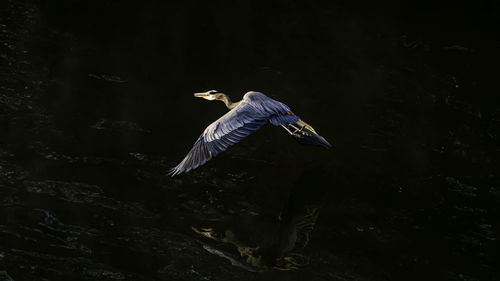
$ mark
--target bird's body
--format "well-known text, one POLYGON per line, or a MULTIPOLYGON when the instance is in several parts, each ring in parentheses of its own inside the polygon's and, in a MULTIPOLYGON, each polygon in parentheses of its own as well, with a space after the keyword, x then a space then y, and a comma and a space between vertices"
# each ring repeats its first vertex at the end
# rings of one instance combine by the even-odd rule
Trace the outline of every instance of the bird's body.
POLYGON ((215 156, 254 132, 269 121, 272 125, 281 126, 297 140, 300 144, 316 145, 330 148, 330 144, 322 137, 308 124, 303 121, 291 111, 287 105, 268 97, 262 93, 253 91, 247 92, 241 101, 234 103, 224 94, 212 90, 207 92, 195 94, 195 97, 200 97, 210 100, 219 100, 223 101, 230 111, 208 126, 197 140, 188 154, 179 164, 170 171, 170 175, 174 176, 184 172, 187 172, 200 166, 215 156))

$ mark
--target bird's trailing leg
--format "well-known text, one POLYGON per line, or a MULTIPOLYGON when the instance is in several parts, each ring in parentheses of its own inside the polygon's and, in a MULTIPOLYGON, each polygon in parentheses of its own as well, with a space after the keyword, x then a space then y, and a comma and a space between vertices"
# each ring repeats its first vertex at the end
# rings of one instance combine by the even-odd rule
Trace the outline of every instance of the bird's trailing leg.
POLYGON ((302 132, 305 127, 305 125, 304 125, 300 128, 292 124, 290 124, 288 125, 295 129, 294 133, 301 132, 302 132))
POLYGON ((298 128, 294 126, 293 127, 290 123, 288 126, 290 126, 294 129, 296 130, 292 132, 287 126, 283 125, 281 125, 287 132, 294 136, 300 136, 297 134, 298 128))
POLYGON ((292 135, 293 135, 293 132, 290 131, 287 127, 288 126, 281 125, 286 131, 292 135))
POLYGON ((284 129, 292 135, 295 136, 300 137, 304 135, 310 135, 302 129, 306 128, 305 127, 305 125, 299 128, 293 124, 288 124, 287 126, 281 125, 284 129), (292 128, 295 131, 290 130, 288 127, 288 126, 292 128))

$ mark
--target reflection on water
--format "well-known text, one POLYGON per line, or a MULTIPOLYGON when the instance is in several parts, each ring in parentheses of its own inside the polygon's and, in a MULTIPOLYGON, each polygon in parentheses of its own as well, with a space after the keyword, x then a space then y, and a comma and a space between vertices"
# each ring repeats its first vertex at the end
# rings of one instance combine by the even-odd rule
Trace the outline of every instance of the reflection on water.
POLYGON ((229 224, 219 225, 217 231, 213 228, 192 228, 197 233, 212 240, 234 245, 241 258, 245 259, 245 264, 237 259, 234 254, 226 253, 211 246, 204 245, 205 249, 211 253, 230 260, 233 265, 239 266, 250 271, 257 271, 267 268, 282 270, 300 269, 309 263, 309 259, 305 256, 295 253, 307 246, 320 212, 321 201, 327 189, 324 171, 316 169, 303 172, 293 186, 285 202, 278 221, 273 225, 268 225, 263 229, 253 223, 259 220, 258 216, 253 218, 254 222, 248 220, 244 220, 245 225, 234 226, 242 221, 233 218, 229 224), (259 241, 255 241, 255 235, 263 236, 259 241))

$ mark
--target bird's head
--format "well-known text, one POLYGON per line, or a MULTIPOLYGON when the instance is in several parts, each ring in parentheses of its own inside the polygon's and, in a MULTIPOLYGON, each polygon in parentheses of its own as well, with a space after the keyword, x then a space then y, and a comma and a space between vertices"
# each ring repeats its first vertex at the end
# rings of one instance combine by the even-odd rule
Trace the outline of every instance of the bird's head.
POLYGON ((210 90, 206 92, 196 93, 195 92, 194 97, 196 97, 203 98, 209 100, 222 100, 225 96, 226 95, 216 90, 210 90))

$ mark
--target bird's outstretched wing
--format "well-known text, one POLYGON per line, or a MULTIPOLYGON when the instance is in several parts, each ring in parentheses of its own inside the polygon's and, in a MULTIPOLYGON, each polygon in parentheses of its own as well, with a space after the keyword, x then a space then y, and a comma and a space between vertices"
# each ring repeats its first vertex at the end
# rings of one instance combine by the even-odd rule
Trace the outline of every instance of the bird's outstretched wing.
POLYGON ((262 110, 244 101, 207 127, 195 143, 185 158, 175 167, 171 169, 169 175, 174 176, 194 169, 202 165, 215 156, 254 132, 266 123, 271 113, 262 110))

